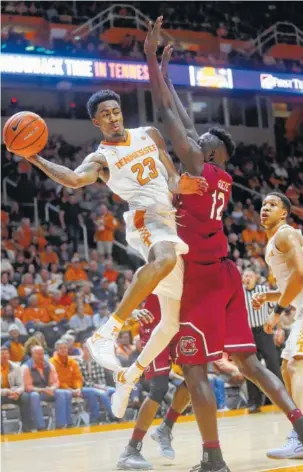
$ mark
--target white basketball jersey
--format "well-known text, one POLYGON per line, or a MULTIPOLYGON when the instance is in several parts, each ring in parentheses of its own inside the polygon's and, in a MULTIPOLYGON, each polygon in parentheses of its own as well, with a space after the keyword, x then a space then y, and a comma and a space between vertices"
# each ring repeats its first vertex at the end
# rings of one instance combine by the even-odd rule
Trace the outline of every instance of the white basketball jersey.
MULTIPOLYGON (((276 246, 276 237, 278 233, 281 229, 288 228, 299 233, 301 236, 301 231, 295 229, 288 225, 282 225, 278 230, 272 238, 268 242, 266 249, 265 258, 267 263, 271 269, 277 283, 277 285, 280 291, 284 291, 287 284, 292 274, 292 270, 288 266, 285 258, 285 254, 279 251, 276 246)), ((301 292, 297 296, 291 303, 297 310, 298 315, 303 305, 303 286, 301 292)), ((303 252, 303 246, 302 249, 303 252)))
POLYGON ((151 209, 154 213, 159 206, 161 208, 172 209, 172 195, 168 188, 168 175, 164 166, 160 160, 158 147, 154 141, 143 128, 127 130, 128 136, 126 142, 112 143, 102 142, 99 147, 100 152, 104 155, 107 161, 109 170, 109 179, 107 184, 112 191, 129 204, 130 210, 143 209, 151 209))

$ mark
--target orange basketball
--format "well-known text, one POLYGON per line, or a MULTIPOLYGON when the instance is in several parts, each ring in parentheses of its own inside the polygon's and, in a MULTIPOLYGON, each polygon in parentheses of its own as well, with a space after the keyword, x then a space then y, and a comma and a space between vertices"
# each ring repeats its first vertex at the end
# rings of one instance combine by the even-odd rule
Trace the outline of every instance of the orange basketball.
POLYGON ((38 115, 29 111, 23 111, 16 114, 9 118, 4 127, 3 132, 3 140, 9 151, 13 152, 18 155, 18 154, 27 157, 37 154, 46 146, 48 138, 48 129, 44 120, 38 115))

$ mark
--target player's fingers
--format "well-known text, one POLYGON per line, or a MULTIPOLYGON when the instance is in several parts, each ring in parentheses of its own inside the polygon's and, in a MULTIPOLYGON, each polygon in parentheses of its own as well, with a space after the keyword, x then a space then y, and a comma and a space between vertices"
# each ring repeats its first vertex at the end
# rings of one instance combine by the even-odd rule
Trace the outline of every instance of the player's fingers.
POLYGON ((152 28, 153 30, 152 23, 150 20, 148 23, 148 37, 152 32, 152 28))
POLYGON ((169 62, 170 61, 173 50, 173 47, 169 46, 168 53, 168 57, 167 61, 169 62))

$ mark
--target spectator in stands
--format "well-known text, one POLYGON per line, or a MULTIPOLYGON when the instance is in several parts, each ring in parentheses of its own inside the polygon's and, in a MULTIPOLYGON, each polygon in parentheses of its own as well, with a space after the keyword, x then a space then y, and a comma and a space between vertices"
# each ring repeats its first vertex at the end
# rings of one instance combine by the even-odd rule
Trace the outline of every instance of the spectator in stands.
POLYGON ((80 261, 78 254, 75 254, 72 259, 71 264, 68 268, 65 274, 65 278, 66 282, 77 282, 85 280, 85 281, 88 280, 88 276, 85 270, 82 269, 80 261))
POLYGON ((35 332, 35 334, 29 338, 28 339, 25 343, 24 346, 24 356, 23 363, 27 362, 30 358, 31 360, 32 352, 32 348, 35 346, 40 346, 44 348, 47 346, 45 345, 44 345, 43 341, 36 336, 37 334, 37 332, 35 332))
POLYGON ((23 275, 21 285, 19 285, 18 290, 18 295, 21 297, 27 297, 37 292, 39 289, 38 285, 34 283, 33 276, 29 273, 27 273, 23 275))
POLYGON ((100 207, 100 214, 96 221, 96 225, 95 240, 97 244, 97 249, 99 254, 104 255, 107 257, 112 255, 112 250, 115 230, 117 229, 119 224, 117 219, 113 215, 103 203, 100 207))
POLYGON ((62 304, 61 299, 61 291, 59 290, 52 290, 51 293, 50 302, 48 306, 48 311, 51 318, 51 319, 57 323, 61 323, 66 324, 68 316, 68 309, 66 305, 62 304))
POLYGON ((60 218, 61 225, 62 229, 67 231, 68 237, 72 244, 73 253, 76 253, 78 250, 78 246, 80 235, 79 226, 84 223, 81 214, 81 210, 75 195, 71 194, 67 202, 61 205, 60 218))
MULTIPOLYGON (((20 408, 23 432, 27 432, 31 430, 31 423, 30 412, 28 406, 28 396, 24 392, 24 388, 21 370, 20 366, 11 361, 9 349, 5 344, 1 348, 1 404, 17 404, 20 408)), ((1 416, 1 424, 2 422, 2 414, 1 416)))
POLYGON ((41 283, 39 287, 39 292, 35 294, 37 298, 39 307, 44 307, 48 309, 49 306, 51 301, 49 293, 49 291, 47 283, 41 283))
POLYGON ((88 278, 91 283, 92 283, 94 288, 95 288, 99 285, 101 278, 101 274, 98 268, 98 263, 95 261, 91 261, 89 265, 88 274, 88 278))
POLYGON ((49 244, 47 244, 44 249, 40 254, 41 265, 46 266, 50 264, 57 264, 59 263, 59 259, 57 254, 56 253, 53 249, 53 247, 49 244))
POLYGON ((81 371, 83 378, 85 387, 91 387, 97 389, 100 400, 111 420, 116 420, 112 412, 110 399, 111 395, 115 392, 115 388, 107 386, 106 381, 106 376, 105 369, 95 362, 90 356, 86 343, 84 343, 82 347, 83 351, 83 358, 78 360, 81 371))
POLYGON ((9 340, 4 344, 9 350, 11 362, 20 362, 23 360, 24 356, 24 346, 20 338, 20 332, 19 327, 15 324, 13 324, 8 327, 9 340))
POLYGON ((41 406, 41 401, 49 402, 54 400, 55 404, 56 428, 63 428, 72 424, 71 414, 72 410, 72 394, 69 390, 58 389, 59 384, 58 377, 54 366, 49 362, 45 360, 45 355, 43 347, 37 345, 32 348, 31 352, 32 356, 23 367, 23 373, 24 387, 25 391, 29 393, 29 399, 31 414, 34 424, 35 429, 40 430, 45 430, 45 422, 41 406))
POLYGON ((13 311, 14 317, 18 318, 22 320, 22 318, 24 310, 24 306, 20 304, 20 299, 18 296, 13 298, 9 301, 9 305, 12 307, 13 311))
POLYGON ((77 309, 76 314, 72 316, 69 322, 69 327, 74 330, 77 335, 78 340, 82 340, 90 336, 93 330, 92 317, 86 314, 84 310, 84 302, 82 298, 77 301, 77 309))
POLYGON ((82 351, 75 343, 76 338, 75 333, 73 330, 69 330, 69 331, 65 333, 63 337, 61 339, 66 342, 67 342, 68 346, 68 356, 75 357, 81 357, 82 355, 82 351))
POLYGON ((70 262, 72 255, 71 251, 69 251, 68 245, 66 242, 62 242, 59 249, 59 258, 61 267, 64 267, 70 262))
POLYGON ((109 282, 107 278, 103 278, 100 282, 99 286, 94 289, 93 291, 95 295, 99 301, 105 304, 105 302, 108 306, 112 307, 114 303, 114 296, 113 292, 109 289, 109 282))
POLYGON ((84 397, 87 401, 90 414, 90 424, 98 424, 100 417, 100 413, 99 396, 95 389, 88 387, 83 387, 83 378, 78 364, 76 360, 68 356, 68 344, 62 340, 56 341, 56 352, 53 358, 49 361, 54 365, 58 375, 59 381, 59 388, 69 390, 74 398, 79 398, 84 397))
POLYGON ((59 266, 57 263, 53 263, 50 267, 50 275, 51 285, 50 289, 53 290, 58 288, 63 282, 63 274, 60 270, 59 272, 59 266))
POLYGON ((7 272, 2 272, 1 277, 1 302, 7 302, 12 298, 17 296, 17 291, 14 285, 10 283, 9 282, 9 276, 7 272))
POLYGON ((1 318, 1 339, 6 338, 9 336, 9 329, 12 324, 17 326, 19 330, 20 336, 27 336, 27 331, 24 325, 20 319, 19 318, 15 318, 14 314, 14 310, 10 303, 3 308, 3 310, 1 318))
POLYGON ((119 335, 117 341, 117 343, 116 354, 121 363, 122 367, 129 367, 133 361, 133 355, 135 351, 135 347, 132 343, 131 335, 130 331, 122 331, 119 335))
POLYGON ((114 269, 112 260, 110 261, 108 261, 105 265, 105 270, 103 275, 110 283, 112 282, 116 282, 119 272, 118 271, 114 269))
POLYGON ((28 307, 24 311, 22 318, 23 322, 28 329, 32 328, 37 329, 42 328, 48 325, 50 326, 56 323, 51 319, 51 318, 47 308, 43 306, 39 307, 38 303, 38 299, 37 295, 33 295, 29 297, 28 303, 28 307))
POLYGON ((94 328, 97 329, 103 325, 105 323, 106 323, 109 317, 111 312, 110 311, 108 308, 107 303, 103 304, 100 303, 100 305, 96 314, 93 315, 93 319, 92 320, 94 328))

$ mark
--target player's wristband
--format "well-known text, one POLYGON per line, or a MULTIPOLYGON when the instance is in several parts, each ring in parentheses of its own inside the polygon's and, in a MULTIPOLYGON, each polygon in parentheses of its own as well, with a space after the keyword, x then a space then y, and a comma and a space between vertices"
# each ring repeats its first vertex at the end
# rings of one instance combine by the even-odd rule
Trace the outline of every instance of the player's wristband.
POLYGON ((281 306, 277 303, 276 303, 274 307, 274 313, 278 314, 280 315, 285 309, 285 308, 281 306))

